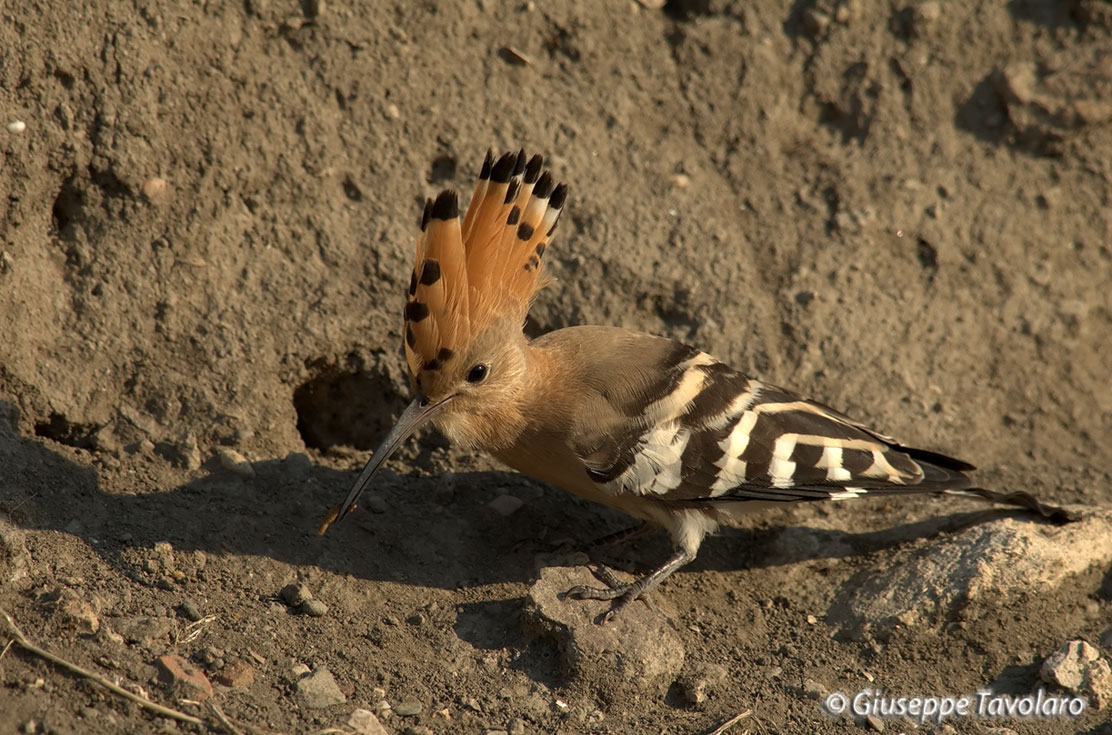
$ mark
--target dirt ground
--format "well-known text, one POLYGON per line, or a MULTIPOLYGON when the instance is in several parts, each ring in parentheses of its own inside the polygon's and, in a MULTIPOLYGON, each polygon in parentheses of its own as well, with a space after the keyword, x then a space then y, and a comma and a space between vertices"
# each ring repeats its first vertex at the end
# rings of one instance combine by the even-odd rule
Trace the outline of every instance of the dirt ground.
MULTIPOLYGON (((910 695, 1034 690, 1042 660, 1069 639, 1096 641, 1112 619, 1112 578, 1104 568, 930 628, 898 627, 882 635, 844 636, 826 618, 831 599, 854 574, 876 574, 981 506, 971 501, 923 499, 788 509, 722 533, 657 593, 686 651, 683 675, 664 691, 625 695, 566 671, 548 641, 530 639, 520 615, 540 557, 622 528, 622 517, 458 451, 430 431, 406 443, 357 515, 319 538, 314 532, 407 400, 400 322, 421 200, 448 186, 468 191, 486 148, 538 151, 572 191, 560 233, 545 257, 557 283, 541 294, 528 329, 534 334, 574 324, 615 324, 683 339, 757 376, 817 398, 904 440, 971 460, 986 488, 1027 490, 1051 502, 1107 507, 1112 500, 1112 7, 1103 0, 1014 0, 1010 3, 672 0, 668 2, 340 2, 283 0, 57 3, 26 0, 0 8, 0 603, 28 637, 59 655, 172 707, 212 720, 202 690, 168 678, 160 657, 177 654, 215 684, 214 701, 242 733, 348 731, 353 709, 374 710, 390 733, 704 733, 749 709, 731 733, 860 732, 870 724, 823 714, 820 693, 874 687, 910 695), (300 580, 321 603, 310 615, 289 606, 279 591, 300 580), (836 530, 854 553, 834 554, 808 540, 836 530), (504 494, 524 502, 507 516, 489 502, 504 494), (702 695, 683 685, 709 670, 702 695)), ((14 646, 0 657, 0 732, 67 733, 198 731, 145 710, 14 646)), ((955 719, 917 732, 1112 733, 1107 707, 1076 719, 1010 720, 955 719)), ((640 570, 665 558, 665 538, 619 549, 640 570)), ((913 730, 905 721, 884 721, 885 732, 913 730)))

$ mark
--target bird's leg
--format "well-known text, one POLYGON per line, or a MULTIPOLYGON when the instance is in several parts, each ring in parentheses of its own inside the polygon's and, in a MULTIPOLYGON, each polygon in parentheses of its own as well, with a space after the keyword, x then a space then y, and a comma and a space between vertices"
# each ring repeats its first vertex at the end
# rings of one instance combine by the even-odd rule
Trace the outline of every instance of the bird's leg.
POLYGON ((647 522, 643 521, 638 524, 600 537, 588 543, 586 548, 593 550, 601 547, 608 546, 638 538, 650 532, 654 527, 647 522))
POLYGON ((617 579, 609 569, 604 566, 593 572, 609 587, 599 588, 580 585, 567 591, 566 596, 576 599, 615 600, 610 610, 599 620, 600 624, 605 624, 611 620, 632 602, 645 596, 676 570, 692 561, 695 555, 681 549, 659 567, 631 583, 624 583, 617 579))

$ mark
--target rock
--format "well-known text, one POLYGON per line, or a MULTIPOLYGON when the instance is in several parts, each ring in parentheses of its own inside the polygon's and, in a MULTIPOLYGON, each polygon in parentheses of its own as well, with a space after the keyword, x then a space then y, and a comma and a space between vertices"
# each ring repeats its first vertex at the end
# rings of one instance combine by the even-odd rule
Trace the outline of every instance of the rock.
POLYGON ((347 721, 347 727, 354 731, 358 735, 389 735, 389 733, 373 712, 365 709, 355 709, 347 721))
POLYGON ((26 547, 26 534, 0 517, 0 586, 28 579, 31 565, 31 557, 26 547))
POLYGON ((180 607, 182 614, 191 621, 195 622, 202 619, 203 615, 196 603, 192 600, 187 598, 181 603, 180 607))
POLYGON ((153 200, 161 196, 166 192, 167 186, 167 180, 161 177, 152 177, 144 181, 141 186, 142 194, 149 200, 153 200))
POLYGON ((171 454, 171 459, 179 466, 191 471, 199 469, 201 465, 201 453, 196 438, 192 433, 187 433, 179 442, 173 446, 171 454))
POLYGON ((153 556, 161 566, 159 567, 166 572, 170 572, 176 569, 173 548, 169 542, 158 542, 154 545, 153 556))
POLYGON ((1101 633, 1099 641, 1100 645, 1106 654, 1112 655, 1112 625, 1110 625, 1101 633))
POLYGON ((415 716, 421 713, 422 709, 422 705, 417 700, 406 700, 393 707, 395 713, 402 717, 415 716))
POLYGON ((720 683, 728 676, 726 668, 718 664, 698 664, 691 670, 683 674, 677 681, 685 698, 690 705, 701 705, 708 699, 707 689, 720 683))
POLYGON ((526 729, 524 720, 518 716, 509 721, 507 729, 508 735, 525 735, 526 729))
POLYGON ((311 669, 303 663, 289 658, 284 664, 285 673, 284 678, 290 682, 295 682, 311 673, 311 669))
POLYGON ((1040 671, 1040 676, 1045 682, 1056 685, 1072 693, 1083 694, 1089 699, 1090 704, 1099 710, 1112 703, 1112 668, 1107 659, 1101 657, 1101 651, 1083 640, 1074 640, 1066 643, 1044 661, 1040 671))
POLYGON ((515 496, 507 494, 502 494, 490 501, 487 505, 487 507, 504 517, 511 515, 522 507, 524 503, 521 499, 515 496))
POLYGON ((822 701, 828 693, 828 689, 820 682, 811 679, 807 679, 803 681, 802 690, 806 697, 814 701, 822 701))
POLYGON ((860 637, 867 628, 900 625, 930 628, 951 620, 970 605, 989 606, 1034 590, 1052 592, 1069 578, 1097 565, 1107 567, 1112 561, 1112 512, 1088 512, 1078 522, 1057 526, 1032 518, 1006 518, 981 524, 923 545, 906 560, 895 563, 879 574, 872 567, 853 576, 841 588, 827 612, 828 623, 841 626, 843 634, 860 637))
POLYGON ((67 587, 59 587, 42 598, 55 619, 68 629, 81 634, 93 635, 100 629, 100 621, 91 604, 80 596, 79 592, 67 587))
POLYGON ((328 612, 328 606, 322 601, 314 599, 307 599, 298 608, 302 613, 312 617, 324 617, 328 612))
POLYGON ((150 648, 157 644, 163 644, 167 642, 173 626, 173 621, 166 617, 137 616, 129 618, 121 618, 114 621, 113 628, 129 643, 133 643, 150 648))
POLYGON ((177 654, 163 655, 158 659, 159 679, 167 685, 173 695, 178 699, 204 700, 213 696, 214 692, 211 684, 202 671, 177 654))
POLYGON ((214 450, 214 458, 217 464, 221 469, 239 477, 243 479, 252 479, 255 475, 255 470, 249 461, 240 453, 228 447, 219 447, 214 450))
POLYGON ((214 677, 218 683, 228 687, 239 689, 244 689, 249 687, 253 683, 255 674, 253 667, 243 662, 238 662, 224 668, 218 673, 214 677))
POLYGON ((610 603, 605 601, 564 599, 564 592, 577 585, 600 586, 599 582, 586 567, 545 567, 540 570, 538 579, 529 590, 523 613, 523 626, 530 635, 552 641, 557 649, 565 675, 575 684, 597 686, 610 697, 643 694, 661 696, 675 679, 684 662, 685 652, 680 637, 666 618, 641 601, 630 605, 606 625, 597 625, 594 621, 610 609, 610 603))
POLYGON ((98 430, 92 435, 91 440, 93 446, 96 451, 109 454, 117 454, 120 449, 120 444, 111 425, 105 425, 98 430))
POLYGON ((810 38, 816 39, 824 35, 830 26, 831 20, 829 16, 821 11, 811 8, 809 8, 803 12, 802 19, 804 30, 810 38))
POLYGON ((279 595, 286 604, 295 608, 299 607, 305 602, 312 599, 312 594, 307 585, 298 582, 288 584, 280 591, 279 595))
POLYGON ((1073 51, 1038 61, 1016 61, 995 73, 993 82, 1015 130, 1018 142, 1034 147, 1045 153, 1060 153, 1062 145, 1069 137, 1086 128, 1112 121, 1112 77, 1109 73, 1110 60, 1104 49, 1096 48, 1086 54, 1073 51))
POLYGON ((307 709, 317 709, 345 703, 347 699, 339 687, 330 671, 322 667, 297 681, 296 686, 296 699, 301 707, 307 709))

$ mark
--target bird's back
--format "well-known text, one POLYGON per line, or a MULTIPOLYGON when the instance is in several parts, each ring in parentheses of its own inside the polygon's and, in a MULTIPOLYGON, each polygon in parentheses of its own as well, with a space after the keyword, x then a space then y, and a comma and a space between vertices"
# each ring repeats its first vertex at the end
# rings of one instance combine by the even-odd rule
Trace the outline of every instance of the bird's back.
POLYGON ((862 495, 959 490, 971 486, 966 474, 972 466, 944 455, 908 448, 832 409, 772 385, 751 379, 707 354, 679 342, 619 328, 590 326, 562 329, 537 338, 530 347, 548 389, 531 412, 539 419, 501 459, 515 468, 576 493, 633 512, 628 506, 649 503, 685 508, 793 501, 848 498, 862 495))

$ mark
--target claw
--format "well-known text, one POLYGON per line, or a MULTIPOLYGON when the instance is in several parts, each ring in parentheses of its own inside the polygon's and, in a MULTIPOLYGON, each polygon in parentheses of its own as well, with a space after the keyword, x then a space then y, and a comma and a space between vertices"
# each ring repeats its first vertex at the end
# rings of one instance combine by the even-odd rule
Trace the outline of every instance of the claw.
POLYGON ((635 600, 641 599, 655 612, 659 612, 647 595, 665 578, 678 568, 691 561, 695 555, 680 549, 665 564, 632 583, 626 583, 619 580, 609 568, 600 564, 590 570, 594 575, 609 587, 606 589, 581 585, 576 586, 567 591, 564 596, 577 599, 614 600, 611 609, 596 621, 600 625, 604 625, 611 621, 635 600))
POLYGON ((631 603, 641 596, 641 591, 635 583, 627 583, 620 581, 609 568, 603 565, 599 565, 591 570, 594 575, 608 586, 604 588, 578 585, 566 591, 565 596, 574 599, 583 600, 587 599, 607 601, 613 600, 614 602, 610 609, 596 620, 597 624, 604 625, 610 622, 619 613, 631 603))

